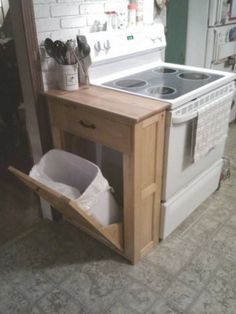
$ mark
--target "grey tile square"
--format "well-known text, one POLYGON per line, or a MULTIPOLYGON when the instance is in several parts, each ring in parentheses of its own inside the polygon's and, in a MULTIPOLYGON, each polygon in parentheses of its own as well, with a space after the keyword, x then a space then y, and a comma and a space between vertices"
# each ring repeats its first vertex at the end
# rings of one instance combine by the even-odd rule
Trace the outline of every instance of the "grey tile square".
POLYGON ((127 277, 124 272, 119 269, 119 264, 112 261, 99 261, 95 262, 89 263, 83 267, 81 272, 77 272, 64 281, 62 285, 61 284, 62 288, 72 295, 73 295, 75 299, 82 303, 89 313, 101 313, 114 303, 114 300, 122 293, 124 288, 127 284, 127 277))
POLYGON ((183 283, 179 281, 174 281, 170 287, 169 287, 164 296, 167 301, 167 305, 174 310, 185 311, 187 308, 193 301, 197 294, 197 292, 183 283))
POLYGON ((186 240, 194 242, 201 246, 208 240, 213 236, 217 229, 220 225, 220 222, 214 220, 207 217, 202 216, 200 220, 189 229, 183 234, 182 238, 186 240))
POLYGON ((145 259, 162 268, 169 274, 174 275, 178 273, 182 267, 186 265, 193 256, 198 248, 198 244, 190 241, 177 238, 173 238, 165 240, 152 251, 145 259))
POLYGON ((152 305, 157 297, 157 294, 150 290, 145 286, 137 282, 133 282, 129 284, 129 285, 125 290, 124 294, 121 296, 122 302, 128 304, 131 309, 136 312, 142 314, 146 312, 152 305))
MULTIPOLYGON (((236 228, 236 214, 234 215, 233 215, 227 220, 226 224, 235 228, 236 228)), ((235 206, 236 208, 236 205, 235 206)))
POLYGON ((35 306, 27 313, 32 314, 45 314, 42 309, 41 309, 37 306, 35 306))
POLYGON ((199 255, 194 258, 191 263, 186 266, 179 275, 178 278, 179 279, 195 289, 200 290, 205 284, 214 270, 215 270, 219 262, 219 260, 212 254, 206 251, 202 251, 199 255))
POLYGON ((233 301, 234 300, 226 300, 222 301, 222 302, 218 300, 208 292, 204 292, 190 310, 189 314, 235 314, 235 305, 233 301))
POLYGON ((234 260, 235 261, 224 259, 219 266, 216 272, 216 276, 223 279, 227 282, 231 282, 233 286, 235 286, 236 288, 236 261, 234 260))
POLYGON ((125 305, 119 302, 118 302, 112 306, 107 312, 106 310, 106 314, 137 314, 137 312, 132 310, 131 309, 128 305, 125 305))
POLYGON ((236 304, 236 296, 235 289, 226 281, 222 278, 217 277, 211 281, 207 287, 202 293, 190 310, 190 314, 235 314, 236 304))
POLYGON ((227 221, 232 214, 230 209, 226 206, 217 204, 209 207, 204 215, 204 218, 212 219, 217 221, 221 223, 227 221))
POLYGON ((236 234, 234 234, 229 240, 226 244, 227 251, 225 255, 228 258, 235 261, 236 263, 236 234))
POLYGON ((233 282, 229 282, 228 279, 223 278, 223 276, 219 277, 217 276, 211 280, 207 286, 207 291, 208 291, 218 299, 220 300, 226 296, 233 297, 235 297, 236 290, 236 286, 231 283, 233 282))
POLYGON ((219 253, 219 251, 221 251, 230 238, 234 235, 234 232, 231 226, 224 225, 214 236, 209 243, 209 249, 210 249, 214 252, 219 253))
POLYGON ((86 251, 81 248, 79 250, 73 249, 75 250, 69 250, 63 253, 60 257, 54 259, 56 260, 46 267, 44 267, 44 271, 47 277, 48 277, 54 282, 57 284, 61 282, 67 277, 73 273, 80 271, 84 264, 86 263, 87 259, 87 255, 86 251))
POLYGON ((148 287, 156 291, 156 292, 160 292, 167 287, 170 283, 170 277, 168 273, 164 270, 158 266, 146 261, 147 262, 141 262, 134 266, 130 266, 128 272, 129 275, 140 282, 140 283, 144 284, 148 287))
POLYGON ((71 296, 70 296, 65 292, 58 288, 55 288, 42 298, 38 303, 45 313, 52 314, 80 314, 84 313, 82 306, 82 305, 77 302, 74 301, 71 296))
POLYGON ((226 257, 230 259, 236 259, 236 234, 234 228, 230 226, 224 225, 215 235, 208 244, 207 248, 217 256, 222 256, 226 257))
POLYGON ((174 231, 174 232, 169 236, 174 238, 179 237, 183 234, 189 229, 200 219, 201 219, 201 216, 205 214, 207 209, 207 205, 204 204, 206 203, 203 203, 191 213, 191 215, 186 218, 174 231))
POLYGON ((18 239, 4 250, 0 252, 0 265, 1 271, 0 276, 4 276, 4 273, 9 274, 13 271, 24 270, 41 269, 45 267, 54 263, 57 258, 60 258, 62 251, 61 245, 55 240, 56 236, 53 230, 53 225, 49 225, 52 227, 52 230, 49 230, 48 223, 45 223, 46 227, 41 223, 29 234, 23 237, 18 239))
POLYGON ((18 267, 16 258, 17 252, 17 250, 13 248, 9 248, 0 252, 0 280, 1 282, 4 280, 8 282, 12 273, 13 275, 17 270, 18 267))
POLYGON ((29 310, 29 303, 28 301, 22 293, 13 288, 9 285, 7 283, 1 282, 0 291, 0 314, 4 314, 27 313, 29 310))
MULTIPOLYGON (((225 193, 228 188, 228 187, 226 183, 227 182, 229 181, 227 179, 221 186, 220 190, 212 194, 204 203, 206 206, 207 204, 207 209, 211 209, 211 207, 213 211, 217 209, 219 210, 218 214, 220 215, 220 210, 226 210, 229 212, 233 213, 233 212, 235 208, 236 195, 235 194, 229 195, 229 193, 225 193)), ((222 217, 223 219, 225 218, 223 217, 222 217)))
MULTIPOLYGON (((236 173, 235 169, 233 172, 231 169, 231 177, 227 179, 227 180, 222 183, 221 187, 221 191, 225 198, 227 197, 227 203, 230 204, 230 200, 234 200, 235 202, 236 194, 235 195, 236 189, 236 173)), ((235 166, 236 164, 236 157, 235 159, 235 166)), ((233 202, 231 205, 232 206, 233 202)))
POLYGON ((181 314, 184 312, 175 309, 175 310, 170 308, 167 304, 166 300, 164 299, 160 299, 156 302, 155 302, 151 309, 145 314, 181 314))
POLYGON ((53 284, 42 272, 38 271, 31 271, 33 272, 26 271, 23 271, 15 273, 15 278, 11 279, 11 284, 24 294, 30 301, 32 303, 36 302, 41 296, 53 288, 53 284))

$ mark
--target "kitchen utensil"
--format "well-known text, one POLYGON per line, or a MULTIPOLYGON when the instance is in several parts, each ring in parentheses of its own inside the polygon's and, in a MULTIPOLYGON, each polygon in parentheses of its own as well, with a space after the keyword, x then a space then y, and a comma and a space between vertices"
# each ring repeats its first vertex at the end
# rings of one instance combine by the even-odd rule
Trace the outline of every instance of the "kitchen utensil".
POLYGON ((72 40, 68 40, 66 44, 68 49, 69 50, 72 57, 76 60, 75 62, 76 64, 76 61, 82 70, 84 76, 85 74, 84 69, 82 64, 80 58, 79 59, 75 52, 76 47, 73 41, 72 40))
POLYGON ((66 44, 67 48, 68 62, 70 64, 74 64, 78 62, 77 59, 76 53, 75 52, 76 48, 76 44, 74 40, 67 40, 66 44))
POLYGON ((80 59, 76 54, 76 47, 77 49, 75 42, 72 40, 68 40, 66 44, 71 54, 71 58, 72 57, 75 59, 79 66, 79 76, 80 82, 84 82, 87 86, 89 83, 88 72, 87 74, 86 68, 84 62, 84 57, 83 59, 79 53, 80 59))
POLYGON ((53 49, 54 43, 50 38, 46 38, 44 42, 44 44, 46 51, 49 56, 54 58, 54 54, 53 49))
POLYGON ((86 37, 83 35, 77 35, 78 53, 78 54, 81 58, 82 68, 83 73, 82 73, 84 78, 83 79, 84 82, 87 86, 89 83, 88 68, 91 63, 90 52, 91 50, 89 45, 88 45, 86 37), (86 59, 90 58, 89 59, 89 60, 86 59))
POLYGON ((61 63, 60 57, 59 59, 55 54, 54 43, 50 38, 46 38, 44 42, 44 44, 47 54, 51 57, 55 59, 58 64, 62 64, 61 63))
POLYGON ((68 65, 66 64, 68 64, 67 59, 67 47, 62 41, 58 40, 57 39, 54 43, 54 45, 53 50, 56 57, 61 61, 60 64, 68 65))
POLYGON ((83 35, 77 35, 77 39, 78 49, 81 56, 83 58, 87 57, 90 53, 91 50, 89 45, 88 44, 85 36, 83 35))

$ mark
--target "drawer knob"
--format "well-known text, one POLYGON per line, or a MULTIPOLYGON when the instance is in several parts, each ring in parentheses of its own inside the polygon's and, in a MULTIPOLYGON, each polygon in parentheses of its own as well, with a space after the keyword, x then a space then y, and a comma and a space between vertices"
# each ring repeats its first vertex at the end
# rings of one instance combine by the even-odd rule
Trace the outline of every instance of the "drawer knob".
POLYGON ((78 122, 84 127, 92 129, 96 129, 96 126, 94 124, 81 120, 78 122))

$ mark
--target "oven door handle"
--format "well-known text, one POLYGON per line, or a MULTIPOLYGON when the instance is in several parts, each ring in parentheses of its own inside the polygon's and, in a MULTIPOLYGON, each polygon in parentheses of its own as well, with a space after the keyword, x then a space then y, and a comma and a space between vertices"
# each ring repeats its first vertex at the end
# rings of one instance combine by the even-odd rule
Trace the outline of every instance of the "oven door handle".
POLYGON ((183 115, 179 116, 173 116, 172 119, 172 123, 175 125, 185 123, 191 120, 192 120, 198 116, 198 112, 196 111, 183 115))

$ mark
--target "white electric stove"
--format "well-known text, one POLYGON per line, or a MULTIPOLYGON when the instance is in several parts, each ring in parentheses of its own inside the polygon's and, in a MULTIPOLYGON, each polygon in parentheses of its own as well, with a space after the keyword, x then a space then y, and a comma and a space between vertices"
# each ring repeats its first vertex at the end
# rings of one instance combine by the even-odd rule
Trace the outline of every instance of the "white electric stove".
POLYGON ((163 62, 163 55, 166 44, 163 24, 156 24, 149 26, 114 32, 107 32, 91 33, 86 35, 91 51, 92 66, 89 71, 91 84, 97 85, 140 96, 140 102, 145 97, 161 100, 170 103, 170 109, 167 114, 165 143, 164 172, 162 195, 162 209, 161 238, 165 238, 198 206, 218 187, 222 164, 222 158, 227 134, 229 113, 235 90, 235 75, 231 73, 167 63, 163 62), (207 119, 204 123, 204 114, 207 119))

